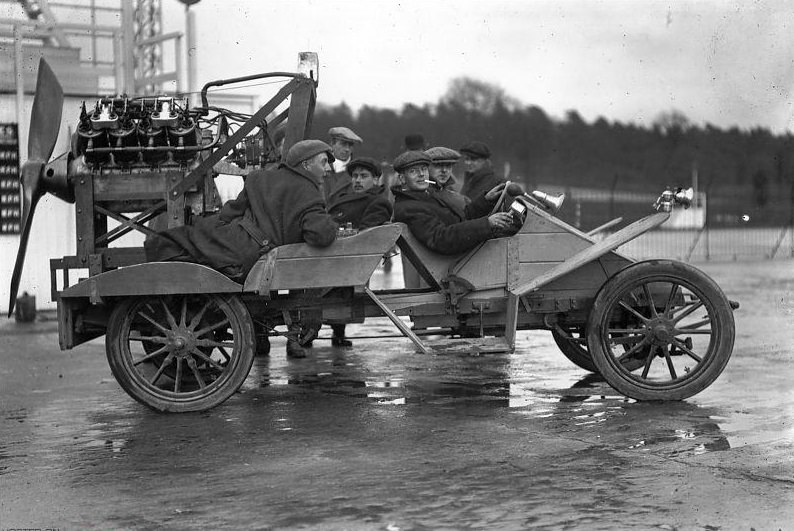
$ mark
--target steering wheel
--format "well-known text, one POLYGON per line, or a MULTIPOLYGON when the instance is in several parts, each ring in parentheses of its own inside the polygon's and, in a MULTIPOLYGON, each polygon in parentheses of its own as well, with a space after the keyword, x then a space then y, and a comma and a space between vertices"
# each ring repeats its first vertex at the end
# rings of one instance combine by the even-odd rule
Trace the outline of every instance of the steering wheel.
POLYGON ((489 215, 502 211, 509 211, 509 205, 507 205, 505 200, 507 196, 507 192, 508 188, 511 183, 510 181, 507 181, 504 186, 499 197, 495 203, 489 215))

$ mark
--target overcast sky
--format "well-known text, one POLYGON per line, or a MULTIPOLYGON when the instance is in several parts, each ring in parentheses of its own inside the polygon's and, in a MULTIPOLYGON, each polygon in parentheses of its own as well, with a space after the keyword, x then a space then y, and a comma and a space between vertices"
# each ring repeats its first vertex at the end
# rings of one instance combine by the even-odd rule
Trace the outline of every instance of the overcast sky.
MULTIPOLYGON (((198 82, 271 70, 294 70, 299 51, 318 51, 321 67, 318 100, 332 105, 345 100, 354 110, 365 104, 399 109, 404 103, 435 103, 455 76, 470 76, 497 84, 522 103, 540 106, 554 117, 561 118, 572 108, 589 122, 598 117, 647 125, 662 111, 679 110, 697 124, 708 122, 723 128, 765 126, 776 132, 794 130, 794 110, 791 99, 794 75, 794 8, 788 0, 726 0, 668 1, 640 0, 379 0, 301 0, 279 1, 245 0, 203 0, 191 8, 196 13, 198 82)), ((175 0, 163 0, 164 31, 184 29, 184 6, 175 0)))
MULTIPOLYGON (((686 1, 625 0, 400 0, 301 0, 279 1, 245 0, 203 0, 191 8, 196 13, 198 82, 271 70, 294 70, 299 51, 318 51, 321 67, 318 100, 332 105, 345 100, 354 110, 365 104, 399 109, 404 103, 435 103, 455 76, 470 76, 497 84, 522 103, 540 106, 554 117, 561 118, 572 108, 589 122, 598 117, 647 125, 662 111, 679 110, 697 124, 711 123, 722 128, 766 126, 776 132, 794 130, 794 109, 791 98, 794 81, 794 6, 787 0, 708 0, 686 1)), ((184 29, 184 6, 175 0, 163 0, 164 31, 184 29)))

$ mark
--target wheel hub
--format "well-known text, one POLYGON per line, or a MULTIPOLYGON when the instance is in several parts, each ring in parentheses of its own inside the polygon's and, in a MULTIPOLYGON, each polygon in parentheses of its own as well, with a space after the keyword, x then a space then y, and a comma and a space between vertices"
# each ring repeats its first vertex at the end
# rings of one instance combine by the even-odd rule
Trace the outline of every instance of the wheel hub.
POLYGON ((169 332, 168 336, 168 344, 174 353, 183 358, 189 356, 192 349, 196 347, 196 340, 192 333, 185 328, 180 327, 179 329, 169 332))
POLYGON ((655 319, 650 322, 648 328, 650 329, 652 342, 657 345, 666 345, 671 343, 675 335, 674 332, 675 328, 674 323, 667 319, 659 318, 660 319, 655 319))

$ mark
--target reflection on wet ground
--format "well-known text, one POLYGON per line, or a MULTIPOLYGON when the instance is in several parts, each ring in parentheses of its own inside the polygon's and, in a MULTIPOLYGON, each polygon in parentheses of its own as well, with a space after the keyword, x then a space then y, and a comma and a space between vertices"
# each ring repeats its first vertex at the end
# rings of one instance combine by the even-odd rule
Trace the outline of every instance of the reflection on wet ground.
MULTIPOLYGON (((776 529, 793 518, 794 468, 789 462, 792 449, 791 364, 782 362, 792 351, 781 338, 785 332, 762 320, 739 327, 736 352, 725 373, 710 389, 683 403, 640 403, 619 395, 598 376, 586 374, 563 358, 546 332, 520 333, 515 355, 421 355, 403 338, 357 339, 352 350, 333 349, 327 340, 317 340, 308 359, 286 361, 283 339, 274 339, 272 357, 258 358, 241 392, 220 407, 202 414, 168 415, 155 414, 131 400, 110 377, 99 341, 69 353, 59 353, 53 333, 36 343, 28 361, 5 356, 0 364, 0 384, 4 390, 0 421, 0 526, 137 529, 162 528, 460 529, 465 528, 534 529, 734 529, 776 529), (746 326, 766 330, 760 339, 746 326)), ((364 326, 349 326, 349 335, 393 334, 390 323, 376 320, 364 326)))

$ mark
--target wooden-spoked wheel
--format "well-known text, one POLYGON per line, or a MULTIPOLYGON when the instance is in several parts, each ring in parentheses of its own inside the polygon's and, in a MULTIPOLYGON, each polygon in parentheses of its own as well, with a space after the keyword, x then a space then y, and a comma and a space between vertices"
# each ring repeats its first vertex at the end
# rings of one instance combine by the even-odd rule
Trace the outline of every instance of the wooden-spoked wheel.
POLYGON ((111 315, 106 336, 106 353, 112 373, 123 389, 136 400, 158 411, 183 412, 207 410, 225 401, 240 387, 250 371, 254 356, 255 338, 253 324, 247 309, 238 296, 201 294, 185 295, 153 296, 127 299, 116 306, 111 315))
MULTIPOLYGON (((599 372, 593 361, 587 346, 587 339, 584 326, 572 326, 560 325, 559 330, 554 328, 551 330, 553 338, 558 347, 565 357, 579 367, 587 371, 595 373, 599 372)), ((645 348, 622 359, 621 362, 628 370, 632 371, 644 365, 644 355, 649 347, 645 348)), ((628 350, 630 346, 624 345, 624 350, 628 350)))
POLYGON ((720 374, 729 360, 734 343, 735 327, 730 303, 715 282, 699 270, 685 263, 655 260, 635 264, 619 272, 606 282, 595 299, 588 321, 587 333, 588 350, 597 369, 611 386, 627 396, 640 400, 678 400, 690 397, 709 386, 720 374), (643 363, 636 368, 623 362, 629 357, 638 357, 643 363))

